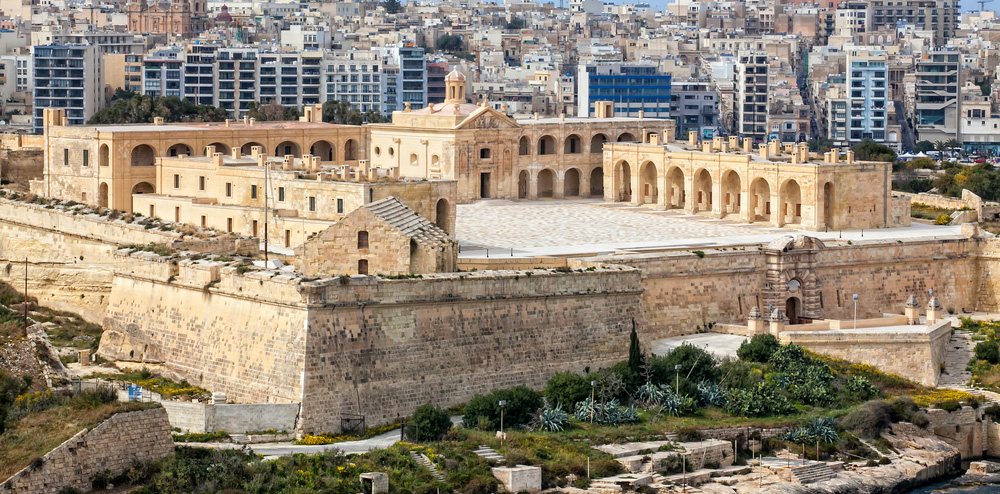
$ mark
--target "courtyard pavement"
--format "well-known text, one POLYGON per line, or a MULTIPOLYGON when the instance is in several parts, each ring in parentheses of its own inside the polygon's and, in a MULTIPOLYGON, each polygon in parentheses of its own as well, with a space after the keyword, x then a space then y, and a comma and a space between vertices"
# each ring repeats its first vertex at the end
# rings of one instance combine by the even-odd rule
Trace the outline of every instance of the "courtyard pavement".
POLYGON ((488 257, 518 257, 553 256, 595 253, 612 253, 618 250, 630 250, 682 248, 707 248, 738 245, 765 244, 780 236, 806 234, 828 241, 947 237, 960 235, 960 227, 917 224, 905 228, 820 232, 803 231, 756 224, 745 224, 670 211, 660 211, 614 203, 606 203, 598 199, 576 200, 523 201, 487 200, 457 206, 456 236, 459 240, 462 258, 475 258, 488 257))
POLYGON ((735 357, 739 346, 747 339, 742 336, 718 333, 700 333, 657 340, 653 341, 651 345, 651 353, 655 355, 665 355, 685 342, 704 349, 717 358, 735 357))

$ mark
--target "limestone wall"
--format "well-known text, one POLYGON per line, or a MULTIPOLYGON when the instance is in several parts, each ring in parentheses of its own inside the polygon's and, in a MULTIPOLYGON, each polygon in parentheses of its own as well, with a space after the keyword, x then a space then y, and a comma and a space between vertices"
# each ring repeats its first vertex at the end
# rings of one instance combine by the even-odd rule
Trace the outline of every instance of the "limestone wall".
POLYGON ((28 187, 29 181, 34 180, 41 179, 43 175, 44 158, 42 149, 12 149, 4 148, 0 150, 0 178, 4 181, 21 185, 28 187))
POLYGON ((73 488, 83 492, 90 492, 92 477, 108 469, 114 476, 131 467, 136 462, 146 462, 163 458, 173 452, 173 442, 166 412, 161 407, 147 410, 116 414, 89 431, 83 430, 42 457, 40 465, 27 467, 0 485, 0 494, 16 493, 51 494, 60 492, 66 488, 73 488))
POLYGON ((160 403, 167 412, 171 426, 179 428, 185 432, 198 433, 207 433, 221 430, 231 433, 244 433, 270 430, 291 432, 295 430, 299 407, 296 403, 217 404, 165 401, 160 403))
POLYGON ((982 457, 984 452, 989 451, 988 427, 991 421, 987 418, 982 407, 975 409, 967 406, 953 412, 949 412, 939 409, 928 409, 926 414, 930 422, 929 428, 936 435, 952 446, 959 450, 962 460, 982 457))

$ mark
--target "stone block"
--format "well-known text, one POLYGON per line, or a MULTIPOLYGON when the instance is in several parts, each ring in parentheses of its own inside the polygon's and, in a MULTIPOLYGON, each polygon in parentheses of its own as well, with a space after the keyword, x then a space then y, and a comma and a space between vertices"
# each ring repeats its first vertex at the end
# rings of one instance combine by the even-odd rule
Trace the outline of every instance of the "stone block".
POLYGON ((519 465, 515 467, 496 467, 491 470, 493 474, 504 486, 507 492, 513 493, 528 492, 533 493, 541 491, 542 479, 541 467, 519 465))
POLYGON ((381 472, 367 472, 360 474, 360 479, 363 484, 370 483, 371 487, 370 494, 381 494, 389 492, 389 478, 388 474, 381 472))

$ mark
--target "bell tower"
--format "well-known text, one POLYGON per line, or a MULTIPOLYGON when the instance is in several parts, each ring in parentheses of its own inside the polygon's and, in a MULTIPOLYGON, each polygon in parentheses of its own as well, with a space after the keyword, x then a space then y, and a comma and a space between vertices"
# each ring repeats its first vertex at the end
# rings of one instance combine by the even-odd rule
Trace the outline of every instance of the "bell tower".
POLYGON ((466 103, 465 90, 466 92, 466 77, 455 68, 445 76, 446 94, 446 99, 445 103, 451 104, 456 103, 466 103))

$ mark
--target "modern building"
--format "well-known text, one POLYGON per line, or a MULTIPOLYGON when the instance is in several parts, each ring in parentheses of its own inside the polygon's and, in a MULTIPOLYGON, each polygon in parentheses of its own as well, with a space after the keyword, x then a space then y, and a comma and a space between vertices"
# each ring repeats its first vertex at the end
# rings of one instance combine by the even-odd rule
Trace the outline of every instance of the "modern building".
POLYGON ((958 127, 961 72, 961 53, 946 51, 928 53, 916 61, 915 112, 916 131, 919 140, 938 141, 946 141, 953 138, 962 141, 958 127))
POLYGON ((765 52, 749 51, 740 53, 738 59, 734 76, 734 83, 737 95, 735 104, 736 108, 736 128, 738 136, 752 138, 756 143, 767 139, 768 99, 768 76, 769 68, 768 57, 765 52))
POLYGON ((250 104, 258 102, 257 83, 257 61, 259 49, 255 48, 224 48, 219 50, 216 67, 217 71, 218 87, 217 106, 227 110, 238 118, 247 111, 250 104))
POLYGON ((888 87, 887 68, 887 54, 885 50, 877 49, 853 48, 847 51, 847 106, 849 113, 846 137, 849 144, 868 139, 881 143, 885 143, 888 118, 888 104, 891 100, 888 87))
POLYGON ((323 72, 322 78, 325 92, 324 101, 341 101, 350 103, 352 109, 363 113, 373 110, 386 113, 382 98, 383 73, 380 52, 373 50, 346 50, 329 52, 322 58, 323 72))
POLYGON ((185 55, 183 97, 192 103, 206 105, 216 105, 215 96, 217 92, 216 80, 216 64, 219 46, 212 44, 189 44, 185 55))
POLYGON ((160 97, 172 96, 181 97, 183 81, 182 74, 185 61, 185 54, 183 48, 174 46, 157 49, 143 58, 142 83, 142 94, 149 96, 160 97))
POLYGON ((34 120, 33 129, 37 132, 41 132, 44 126, 43 115, 44 110, 49 108, 64 109, 68 125, 82 125, 96 112, 103 101, 104 81, 100 56, 96 45, 72 45, 52 44, 32 47, 32 62, 34 69, 34 120))
POLYGON ((934 45, 943 47, 954 35, 959 20, 958 9, 960 3, 956 0, 869 0, 868 5, 870 22, 867 27, 868 31, 876 31, 885 28, 894 29, 897 23, 901 21, 911 24, 921 26, 925 29, 934 33, 934 45))
POLYGON ((695 131, 703 138, 709 139, 715 136, 718 131, 718 96, 713 81, 685 81, 674 84, 671 89, 673 102, 670 111, 670 116, 676 121, 677 137, 679 138, 688 136, 688 131, 695 131))
POLYGON ((299 108, 303 106, 312 106, 321 103, 321 79, 322 53, 318 51, 305 52, 279 53, 263 52, 258 54, 259 77, 257 87, 260 102, 278 104, 286 107, 299 108))
POLYGON ((402 42, 380 47, 373 47, 372 51, 378 52, 382 59, 384 74, 381 85, 383 112, 390 116, 393 111, 403 110, 408 102, 411 109, 421 109, 427 105, 427 71, 423 48, 417 47, 410 42, 402 42))
POLYGON ((639 62, 635 63, 616 62, 581 64, 578 69, 577 110, 579 117, 589 117, 594 110, 594 103, 600 101, 613 101, 615 115, 626 117, 637 117, 642 116, 654 118, 669 118, 671 106, 671 75, 660 72, 655 64, 639 62))

